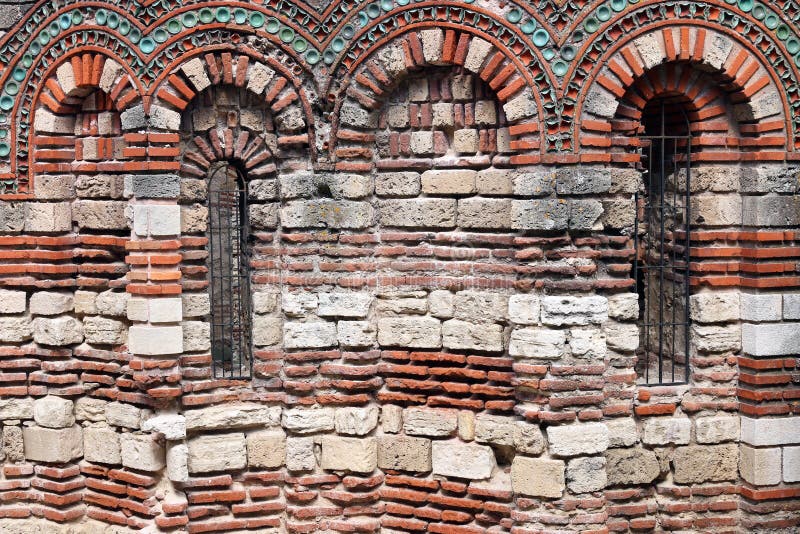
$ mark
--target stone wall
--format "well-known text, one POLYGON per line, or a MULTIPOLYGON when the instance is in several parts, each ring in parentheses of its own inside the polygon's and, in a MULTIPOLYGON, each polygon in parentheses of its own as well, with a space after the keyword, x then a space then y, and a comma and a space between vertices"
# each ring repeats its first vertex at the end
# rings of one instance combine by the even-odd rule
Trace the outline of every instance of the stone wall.
POLYGON ((186 3, 124 1, 99 4, 0 4, 0 22, 21 17, 0 43, 0 306, 0 413, 3 467, 0 482, 0 526, 4 532, 431 532, 444 534, 679 531, 684 532, 794 532, 800 525, 800 363, 800 203, 798 189, 795 43, 792 7, 644 2, 440 3, 186 3), (632 271, 642 206, 641 136, 660 102, 688 111, 692 142, 690 183, 689 378, 685 384, 651 385, 642 376, 640 301, 632 271), (214 371, 211 298, 209 257, 209 173, 229 165, 245 177, 248 203, 252 378, 238 379, 214 371))

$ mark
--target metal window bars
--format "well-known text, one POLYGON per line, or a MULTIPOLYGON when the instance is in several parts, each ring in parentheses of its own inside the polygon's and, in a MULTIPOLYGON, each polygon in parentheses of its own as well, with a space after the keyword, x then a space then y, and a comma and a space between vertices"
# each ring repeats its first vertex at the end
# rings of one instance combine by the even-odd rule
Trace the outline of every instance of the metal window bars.
POLYGON ((246 185, 239 170, 232 164, 224 163, 210 169, 208 182, 209 236, 209 274, 211 305, 211 345, 213 374, 215 378, 239 379, 252 377, 252 362, 249 254, 248 240, 249 232, 246 185))
POLYGON ((634 270, 639 298, 639 312, 640 339, 636 367, 639 383, 651 385, 687 384, 689 377, 690 343, 689 286, 690 238, 689 234, 691 166, 691 137, 688 118, 682 108, 670 106, 668 117, 665 102, 661 100, 654 126, 659 135, 646 135, 641 138, 641 168, 644 180, 635 196, 637 215, 635 225, 636 252, 634 270))

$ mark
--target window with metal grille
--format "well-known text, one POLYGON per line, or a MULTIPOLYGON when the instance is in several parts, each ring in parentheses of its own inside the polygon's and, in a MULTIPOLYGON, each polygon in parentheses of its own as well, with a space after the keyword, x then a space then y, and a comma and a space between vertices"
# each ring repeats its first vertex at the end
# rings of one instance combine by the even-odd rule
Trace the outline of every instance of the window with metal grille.
POLYGON ((641 154, 640 162, 643 180, 636 197, 637 216, 635 229, 636 251, 634 270, 640 305, 640 341, 636 368, 640 383, 658 385, 687 383, 689 375, 689 225, 691 166, 691 146, 690 124, 684 109, 685 103, 679 98, 665 98, 647 105, 643 117, 645 135, 640 138, 641 154))
POLYGON ((213 377, 226 378, 248 378, 252 376, 249 252, 248 241, 249 231, 246 188, 242 173, 233 163, 222 162, 210 168, 208 177, 209 241, 209 265, 212 327, 211 329, 213 377))

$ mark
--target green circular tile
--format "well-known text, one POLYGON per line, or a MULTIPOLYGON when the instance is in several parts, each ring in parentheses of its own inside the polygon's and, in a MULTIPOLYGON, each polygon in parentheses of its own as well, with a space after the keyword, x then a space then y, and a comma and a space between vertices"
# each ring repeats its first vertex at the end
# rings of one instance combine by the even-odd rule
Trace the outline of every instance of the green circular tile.
POLYGON ((118 31, 121 35, 125 36, 126 34, 127 36, 130 31, 131 27, 129 21, 122 19, 119 24, 118 31))
POLYGON ((182 23, 176 19, 172 19, 167 23, 166 28, 169 33, 174 35, 180 32, 182 28, 182 23))
POLYGON ((410 0, 396 0, 396 3, 400 6, 404 6, 409 4, 410 0))
POLYGON ((351 39, 355 34, 355 29, 352 25, 348 24, 342 29, 342 36, 346 39, 351 39))
POLYGON ((368 5, 366 9, 366 13, 368 17, 372 19, 376 18, 380 15, 381 11, 380 5, 376 3, 368 5))
POLYGON ((336 53, 340 52, 344 49, 345 43, 344 39, 341 38, 341 37, 337 37, 332 41, 331 45, 331 49, 336 53))
POLYGON ((266 29, 269 33, 273 34, 277 33, 280 28, 280 22, 275 18, 269 18, 266 23, 266 29))
POLYGON ((584 28, 586 32, 591 34, 596 32, 599 29, 600 25, 599 21, 594 17, 588 17, 584 23, 584 28))
POLYGON ((50 35, 50 36, 54 37, 56 36, 60 33, 61 29, 58 23, 55 21, 48 25, 48 29, 47 30, 50 35))
POLYGON ((198 18, 196 14, 192 12, 188 12, 183 14, 181 18, 181 22, 184 27, 189 28, 193 27, 198 23, 198 18))
POLYGON ((29 47, 28 49, 30 53, 34 56, 38 55, 41 51, 41 46, 38 41, 33 41, 29 47))
POLYGON ((328 65, 332 64, 335 60, 336 56, 336 53, 331 50, 326 50, 323 54, 323 59, 324 63, 328 65))
POLYGON ((308 47, 308 44, 306 40, 300 37, 298 37, 292 41, 292 47, 296 52, 301 53, 305 51, 308 47))
POLYGON ((8 135, 8 130, 6 129, 0 129, 0 138, 6 138, 8 135))
POLYGON ((744 12, 749 12, 753 9, 754 5, 754 0, 738 0, 738 8, 744 12))
POLYGON ((251 26, 255 28, 261 28, 265 22, 265 18, 263 14, 258 12, 254 12, 250 15, 249 19, 251 26))
POLYGON ((800 40, 794 37, 787 39, 786 46, 788 52, 793 55, 800 52, 800 40))
POLYGON ((19 91, 19 85, 15 82, 12 81, 7 83, 4 89, 4 92, 8 94, 13 96, 17 94, 19 91))
POLYGON ((548 61, 552 60, 556 55, 556 53, 554 49, 550 48, 543 50, 543 57, 548 61))
POLYGON ((554 74, 560 77, 565 75, 568 69, 567 63, 559 60, 553 63, 552 67, 554 74))
POLYGON ((14 103, 14 99, 10 96, 4 95, 0 97, 0 109, 7 111, 13 108, 14 103))
POLYGON ((139 44, 139 48, 146 54, 151 53, 155 48, 155 43, 153 39, 148 37, 141 40, 139 44))
POLYGON ((542 29, 534 31, 533 38, 533 43, 538 47, 542 47, 546 45, 549 41, 550 37, 546 30, 542 29))
POLYGON ((279 34, 279 38, 280 38, 282 42, 287 43, 291 42, 295 38, 295 33, 293 29, 286 27, 281 30, 279 34))
POLYGON ((781 40, 786 40, 790 36, 791 32, 790 28, 784 24, 780 24, 776 30, 776 36, 781 40))
POLYGON ((752 10, 752 15, 755 19, 759 20, 763 20, 767 14, 767 10, 763 4, 756 4, 752 10))
POLYGON ((82 23, 83 21, 83 15, 79 10, 78 12, 77 10, 72 12, 71 19, 72 17, 72 22, 74 25, 78 25, 82 23))
POLYGON ((158 43, 162 43, 166 41, 169 37, 169 33, 163 28, 158 28, 152 33, 152 38, 158 43))
POLYGON ((59 24, 61 28, 65 30, 69 28, 72 24, 72 17, 68 14, 64 14, 59 17, 59 24))
POLYGON ((527 21, 522 25, 521 29, 524 34, 529 35, 533 33, 536 29, 537 26, 535 21, 531 19, 527 21))
POLYGON ((22 63, 24 67, 28 68, 32 65, 33 61, 33 57, 31 53, 28 53, 24 54, 22 59, 22 63))
POLYGON ((12 71, 12 77, 15 81, 20 82, 24 80, 26 73, 27 72, 23 69, 18 67, 12 71))
POLYGON ((617 12, 621 11, 625 8, 627 4, 627 0, 611 0, 610 4, 612 9, 617 12))
POLYGON ((140 41, 141 37, 141 31, 134 27, 132 27, 129 35, 129 39, 131 43, 136 44, 140 41))
POLYGON ((0 143, 0 157, 4 157, 9 155, 10 151, 10 146, 6 143, 0 143))
POLYGON ((737 0, 725 0, 726 3, 732 5, 736 4, 737 2, 737 0))
POLYGON ((612 14, 611 8, 607 5, 602 5, 597 9, 596 16, 599 20, 603 22, 607 21, 611 18, 612 14))
POLYGON ((38 38, 39 44, 44 45, 48 43, 50 39, 50 34, 46 31, 44 31, 39 34, 38 38))
POLYGON ((231 19, 231 12, 229 8, 223 7, 218 7, 216 11, 216 20, 221 23, 228 23, 231 19))
POLYGON ((576 30, 573 34, 572 38, 573 42, 582 42, 585 38, 585 36, 584 32, 580 30, 576 30))
POLYGON ((202 8, 199 13, 199 18, 202 23, 207 24, 214 20, 214 13, 211 9, 207 8, 202 8))
POLYGON ((119 15, 116 13, 112 12, 108 14, 107 22, 107 26, 112 29, 116 29, 119 25, 120 21, 119 15))
POLYGON ((386 12, 391 11, 394 7, 393 1, 391 0, 381 0, 380 5, 381 9, 386 12))
POLYGON ((244 24, 247 20, 247 10, 240 8, 238 8, 233 11, 233 15, 234 21, 238 24, 244 24))
POLYGON ((521 19, 523 14, 522 10, 516 8, 509 11, 506 15, 506 19, 513 24, 518 23, 521 19))
POLYGON ((562 48, 560 52, 561 58, 567 61, 570 61, 575 58, 577 51, 575 47, 570 45, 567 45, 562 48))
POLYGON ((775 14, 768 14, 764 19, 764 23, 767 28, 771 30, 775 30, 780 23, 780 18, 775 14))
POLYGON ((95 20, 96 24, 101 25, 106 25, 108 15, 105 9, 100 9, 96 11, 95 16, 95 20))
POLYGON ((311 65, 315 65, 320 61, 321 57, 319 53, 316 50, 312 49, 305 54, 306 62, 311 65))
MULTIPOLYGON (((796 55, 794 58, 795 65, 799 67, 800 67, 800 55, 796 55)), ((2 108, 2 98, 0 98, 0 108, 2 108)))

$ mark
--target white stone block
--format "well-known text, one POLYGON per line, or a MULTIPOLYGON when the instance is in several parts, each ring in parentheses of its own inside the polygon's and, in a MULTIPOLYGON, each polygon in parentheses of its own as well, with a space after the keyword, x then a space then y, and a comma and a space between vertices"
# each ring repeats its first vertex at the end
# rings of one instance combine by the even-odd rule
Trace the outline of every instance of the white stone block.
POLYGON ((186 482, 189 480, 188 459, 189 454, 188 447, 185 443, 173 443, 168 445, 166 456, 166 470, 167 478, 173 482, 186 482))
POLYGON ((246 428, 251 427, 261 427, 278 426, 281 416, 281 406, 272 406, 256 403, 227 403, 198 409, 184 411, 186 430, 190 432, 199 431, 246 428))
POLYGON ((283 411, 281 423, 284 428, 293 432, 301 434, 307 434, 331 430, 334 430, 334 410, 331 408, 294 408, 283 411))
POLYGON ((783 481, 787 483, 800 482, 800 446, 796 446, 792 447, 783 447, 783 481))
POLYGON ((26 293, 23 291, 0 289, 0 313, 7 314, 20 313, 24 313, 26 308, 26 293))
POLYGON ((375 438, 350 438, 334 436, 323 436, 321 442, 321 469, 340 471, 346 471, 360 473, 370 473, 377 468, 377 442, 375 438))
POLYGON ((120 435, 112 429, 106 425, 84 427, 83 431, 84 441, 84 459, 89 462, 114 465, 121 464, 122 459, 121 454, 121 450, 120 435))
POLYGON ((181 326, 154 326, 134 325, 129 328, 128 337, 128 344, 130 352, 134 354, 147 355, 158 355, 179 354, 183 352, 183 335, 181 326))
POLYGON ((288 470, 292 472, 313 470, 316 465, 316 460, 314 452, 314 439, 310 437, 289 437, 286 441, 286 466, 288 470))
POLYGON ((417 436, 442 437, 451 435, 456 431, 458 422, 458 412, 452 409, 436 408, 409 408, 404 411, 403 418, 403 427, 406 434, 417 436))
POLYGON ((345 407, 336 409, 334 419, 335 430, 339 434, 361 436, 368 434, 377 427, 379 411, 378 406, 374 405, 364 407, 345 407))
POLYGON ((148 300, 149 321, 152 323, 161 323, 180 322, 183 318, 183 302, 181 298, 176 298, 170 297, 168 298, 156 298, 148 300))
POLYGON ((188 471, 193 474, 220 471, 229 471, 243 468, 247 465, 246 443, 244 433, 228 433, 224 434, 204 435, 189 440, 188 445, 189 452, 188 457, 188 471))
POLYGON ((474 444, 466 444, 459 441, 433 441, 432 446, 432 474, 474 480, 489 479, 496 465, 496 460, 491 447, 474 444))
POLYGON ((800 343, 800 326, 796 323, 778 323, 756 324, 744 323, 741 328, 742 342, 742 351, 747 354, 755 356, 780 356, 797 354, 800 343))
POLYGON ((654 445, 661 445, 672 444, 681 445, 688 444, 690 440, 691 428, 691 420, 687 417, 658 417, 647 419, 644 423, 642 440, 645 444, 654 445))
POLYGON ((565 488, 565 465, 564 461, 539 458, 530 458, 517 455, 512 462, 511 471, 512 488, 515 494, 537 497, 560 498, 565 488))
POLYGON ((156 435, 150 434, 140 434, 126 433, 120 435, 120 439, 122 460, 122 465, 134 469, 150 472, 160 471, 166 464, 164 443, 159 443, 156 435))
POLYGON ((782 456, 780 447, 768 448, 755 448, 742 444, 739 449, 740 450, 739 467, 740 473, 743 479, 752 484, 760 486, 778 484, 782 480, 781 472, 782 468, 781 461, 782 456))
POLYGON ((609 444, 609 432, 606 424, 595 422, 546 427, 550 453, 557 456, 575 456, 587 454, 593 454, 605 451, 609 444))
POLYGON ((740 311, 741 319, 747 321, 761 322, 766 321, 781 321, 781 315, 782 294, 752 294, 742 293, 740 296, 740 311))
POLYGON ((788 417, 764 418, 752 418, 741 415, 741 441, 754 446, 766 446, 800 444, 800 416, 788 417))
POLYGON ((43 427, 54 428, 62 428, 71 427, 75 422, 75 418, 73 412, 73 401, 55 396, 49 395, 39 399, 34 402, 34 411, 33 415, 36 423, 43 427))
POLYGON ((149 418, 142 423, 142 430, 148 432, 155 432, 163 435, 166 440, 180 440, 185 438, 187 433, 186 424, 186 419, 184 415, 176 414, 162 414, 157 416, 149 418))
POLYGON ((291 322, 284 323, 284 347, 288 349, 304 349, 325 348, 337 345, 337 337, 336 324, 327 322, 316 321, 307 323, 291 322))
POLYGON ((509 297, 508 304, 508 311, 509 319, 516 324, 531 325, 538 324, 539 320, 541 303, 539 297, 535 295, 525 294, 516 294, 509 297))
POLYGON ((726 441, 736 441, 739 439, 740 427, 740 419, 738 415, 731 415, 727 416, 702 417, 695 420, 695 434, 697 443, 718 443, 726 441))
POLYGON ((40 462, 65 463, 83 456, 83 437, 81 427, 75 425, 69 428, 53 429, 36 426, 23 428, 24 453, 26 459, 40 462))

